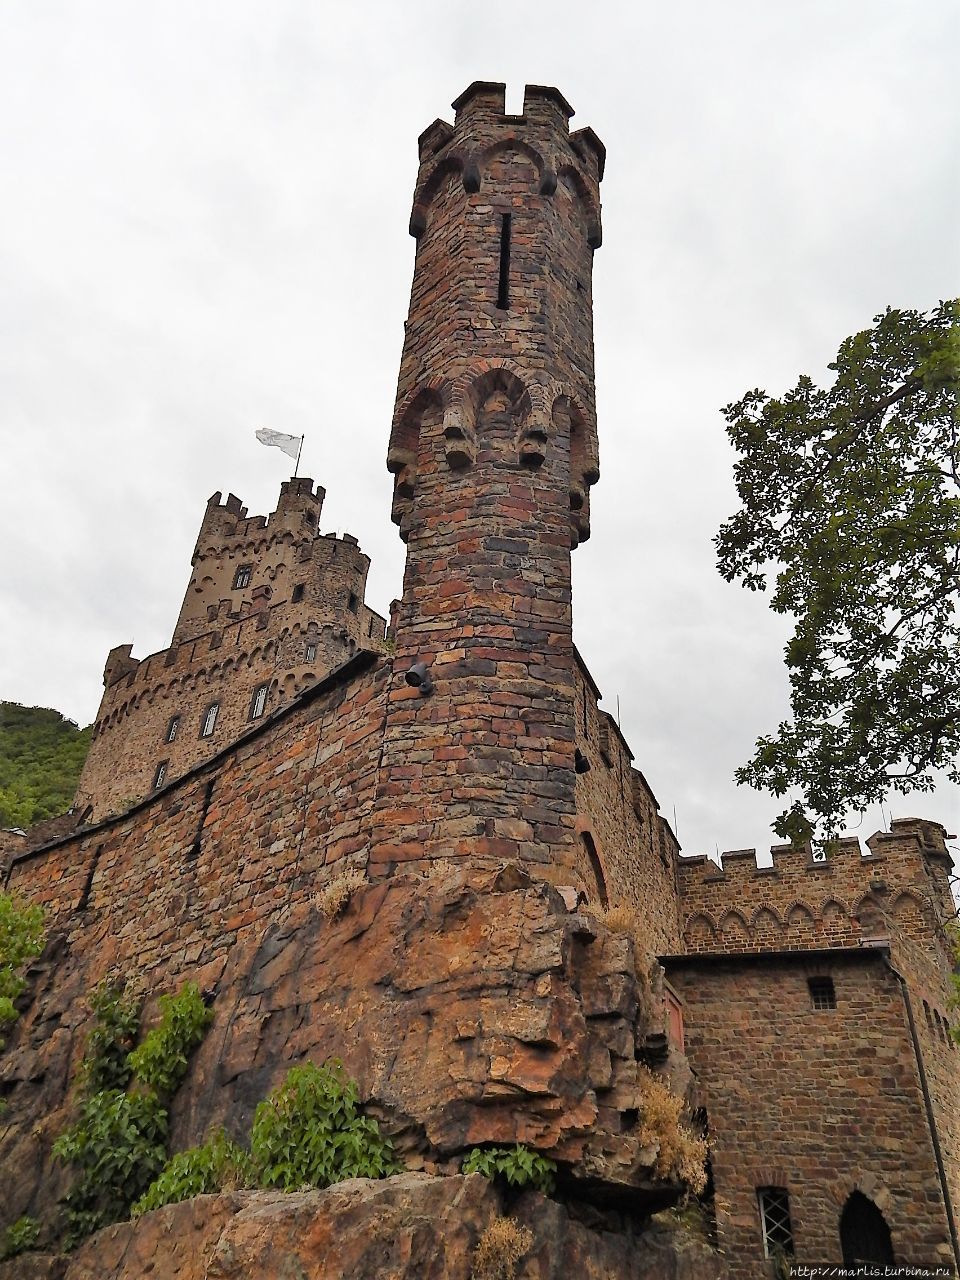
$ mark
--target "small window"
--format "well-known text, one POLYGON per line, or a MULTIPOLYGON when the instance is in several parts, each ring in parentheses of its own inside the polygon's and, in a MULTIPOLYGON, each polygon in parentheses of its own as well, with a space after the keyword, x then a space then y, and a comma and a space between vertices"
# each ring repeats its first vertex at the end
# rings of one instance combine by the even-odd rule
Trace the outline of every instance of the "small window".
POLYGON ((813 1008, 818 1011, 832 1010, 837 1008, 835 990, 832 978, 828 977, 817 977, 808 979, 808 984, 813 1008))
POLYGON ((497 301, 497 307, 501 310, 508 310, 510 305, 509 296, 511 232, 512 214, 506 213, 501 215, 500 240, 500 254, 497 301))
POLYGON ((154 790, 159 789, 164 783, 166 777, 168 765, 168 761, 163 761, 158 764, 154 777, 153 786, 154 790))
POLYGON ((348 598, 348 607, 350 611, 356 613, 358 608, 358 598, 356 594, 351 591, 348 598))
POLYGON ((201 726, 201 737, 208 737, 212 736, 215 730, 219 712, 219 703, 213 703, 205 711, 201 726))
POLYGON ((305 651, 305 662, 312 663, 316 660, 317 650, 317 645, 314 643, 307 643, 305 651))
POLYGON ((252 569, 252 565, 244 565, 237 568, 233 583, 233 590, 242 589, 248 586, 251 580, 252 569))
POLYGON ((764 1253, 765 1258, 777 1257, 778 1252, 792 1256, 794 1252, 794 1246, 789 1206, 789 1196, 786 1188, 776 1187, 766 1187, 757 1189, 764 1253))
POLYGON ((293 587, 291 599, 294 604, 303 600, 305 588, 303 584, 298 584, 293 587))
POLYGON ((263 715, 265 707, 268 689, 268 684, 263 684, 255 689, 251 702, 249 718, 251 720, 257 719, 263 715))
POLYGON ((171 743, 175 741, 178 734, 180 723, 180 716, 176 715, 171 718, 168 724, 165 739, 166 743, 171 743))

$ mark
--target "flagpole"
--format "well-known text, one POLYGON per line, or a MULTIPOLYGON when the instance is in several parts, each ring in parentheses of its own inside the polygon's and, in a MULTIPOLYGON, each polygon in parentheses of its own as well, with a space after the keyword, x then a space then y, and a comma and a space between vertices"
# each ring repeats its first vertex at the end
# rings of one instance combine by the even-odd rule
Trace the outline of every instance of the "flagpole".
POLYGON ((300 444, 297 455, 294 473, 294 478, 296 478, 298 474, 299 465, 304 439, 304 435, 301 435, 300 440, 300 444))

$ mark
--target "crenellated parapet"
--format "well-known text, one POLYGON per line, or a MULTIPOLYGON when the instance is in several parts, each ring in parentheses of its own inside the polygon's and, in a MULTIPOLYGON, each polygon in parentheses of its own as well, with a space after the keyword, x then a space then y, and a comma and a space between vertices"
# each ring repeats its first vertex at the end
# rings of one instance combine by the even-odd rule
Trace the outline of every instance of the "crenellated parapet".
POLYGON ((952 859, 945 842, 949 838, 940 824, 922 819, 896 819, 888 832, 871 835, 864 850, 857 838, 839 839, 827 857, 813 857, 810 847, 773 846, 770 865, 758 865, 755 848, 723 852, 720 865, 705 856, 680 858, 678 868, 685 948, 690 951, 723 952, 806 949, 827 946, 859 946, 900 936, 946 950, 945 927, 955 912, 948 882, 952 859))

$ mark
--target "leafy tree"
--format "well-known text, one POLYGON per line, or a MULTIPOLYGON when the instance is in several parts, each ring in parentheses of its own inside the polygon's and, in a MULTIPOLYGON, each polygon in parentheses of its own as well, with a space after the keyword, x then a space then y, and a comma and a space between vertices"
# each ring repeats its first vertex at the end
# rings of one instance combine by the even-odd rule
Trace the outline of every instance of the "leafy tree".
POLYGON ((791 687, 791 718, 757 741, 754 757, 736 773, 736 780, 780 795, 801 794, 773 826, 780 835, 801 843, 819 829, 835 834, 845 810, 862 810, 892 791, 932 790, 938 769, 960 783, 960 621, 957 610, 960 587, 960 305, 952 300, 927 313, 887 309, 870 328, 843 341, 835 360, 833 384, 820 389, 807 375, 778 400, 757 389, 724 409, 730 439, 740 456, 734 472, 742 506, 716 536, 719 572, 753 590, 773 589, 769 607, 794 619, 794 632, 784 651, 791 687))
POLYGON ((64 813, 71 804, 90 741, 90 728, 80 730, 77 725, 54 710, 36 707, 25 707, 13 702, 1 702, 0 707, 0 827, 27 827, 36 822, 64 813))

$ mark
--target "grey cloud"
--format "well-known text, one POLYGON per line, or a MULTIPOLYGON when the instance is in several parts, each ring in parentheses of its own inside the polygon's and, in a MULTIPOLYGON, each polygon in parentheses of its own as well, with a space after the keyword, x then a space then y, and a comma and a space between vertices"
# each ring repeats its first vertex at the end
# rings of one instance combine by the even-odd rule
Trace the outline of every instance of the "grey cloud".
MULTIPOLYGON (((0 161, 7 191, 0 209, 0 421, 6 482, 0 520, 3 553, 0 691, 4 697, 56 706, 85 724, 95 715, 106 649, 132 639, 143 655, 169 641, 203 504, 213 489, 235 490, 254 512, 272 509, 283 461, 253 441, 257 425, 307 435, 303 468, 328 488, 324 527, 350 530, 372 558, 370 601, 383 611, 402 584, 402 547, 389 520, 390 482, 383 465, 414 251, 406 230, 419 133, 472 78, 507 79, 512 107, 524 81, 557 84, 609 146, 604 245, 595 264, 602 479, 594 495, 594 539, 575 554, 575 635, 638 759, 688 852, 766 843, 778 802, 735 789, 731 772, 786 708, 782 621, 715 575, 710 538, 735 501, 719 406, 754 385, 780 391, 804 371, 820 377, 839 340, 888 303, 923 307, 958 291, 958 134, 954 77, 960 15, 950 0, 931 0, 922 11, 900 2, 663 4, 447 5, 440 22, 388 0, 358 5, 240 0, 228 6, 20 3, 0 14, 0 161)), ((894 805, 960 824, 955 787, 894 805)), ((863 820, 861 835, 882 824, 879 811, 863 820)))

